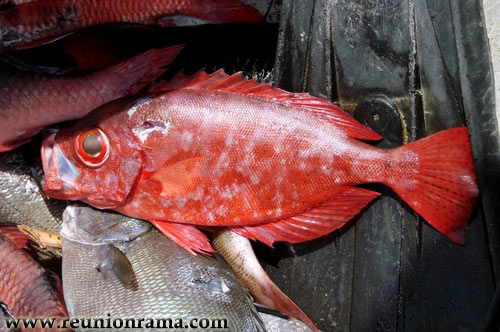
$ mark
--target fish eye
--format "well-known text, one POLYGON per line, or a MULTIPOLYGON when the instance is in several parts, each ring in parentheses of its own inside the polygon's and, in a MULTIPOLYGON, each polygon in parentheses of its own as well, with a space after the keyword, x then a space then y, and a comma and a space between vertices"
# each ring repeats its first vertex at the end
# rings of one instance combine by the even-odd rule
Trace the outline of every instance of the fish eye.
POLYGON ((109 141, 107 137, 101 129, 96 128, 94 129, 88 130, 78 136, 76 143, 75 149, 79 160, 85 165, 92 168, 97 168, 103 165, 106 161, 109 155, 109 141))

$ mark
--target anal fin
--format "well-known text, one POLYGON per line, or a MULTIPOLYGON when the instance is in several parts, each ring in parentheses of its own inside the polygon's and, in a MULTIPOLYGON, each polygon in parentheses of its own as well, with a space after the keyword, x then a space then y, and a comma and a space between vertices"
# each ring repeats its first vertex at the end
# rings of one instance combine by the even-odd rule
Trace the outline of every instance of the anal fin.
POLYGON ((215 251, 210 244, 208 239, 205 234, 192 225, 167 222, 163 221, 150 220, 151 223, 166 236, 173 241, 188 251, 194 254, 198 253, 205 254, 210 254, 215 252, 215 251))
POLYGON ((231 227, 232 230, 241 235, 250 239, 262 242, 271 247, 275 241, 282 241, 292 243, 299 243, 318 238, 340 228, 360 212, 367 204, 380 195, 379 193, 356 187, 351 187, 334 196, 329 200, 316 207, 301 214, 275 222, 257 226, 231 227))

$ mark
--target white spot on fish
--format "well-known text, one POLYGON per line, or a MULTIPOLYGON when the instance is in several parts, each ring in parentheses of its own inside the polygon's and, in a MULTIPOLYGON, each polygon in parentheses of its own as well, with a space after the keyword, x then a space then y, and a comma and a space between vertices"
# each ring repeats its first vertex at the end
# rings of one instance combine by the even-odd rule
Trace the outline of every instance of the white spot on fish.
POLYGON ((180 209, 184 208, 185 205, 187 201, 188 200, 184 197, 176 197, 175 200, 176 206, 180 209))
POLYGON ((232 146, 233 142, 233 135, 234 134, 230 133, 226 136, 226 142, 225 140, 226 146, 227 147, 228 147, 232 146))
POLYGON ((150 134, 154 132, 159 132, 161 135, 166 136, 170 130, 171 124, 169 121, 156 121, 152 120, 150 121, 145 121, 141 126, 132 129, 133 132, 139 140, 143 143, 147 140, 150 134))
POLYGON ((220 170, 222 167, 226 168, 229 166, 230 160, 230 159, 227 153, 226 152, 222 152, 219 158, 215 167, 216 170, 220 170))
POLYGON ((138 108, 142 106, 147 105, 151 102, 151 98, 139 98, 134 104, 127 112, 129 119, 134 115, 138 108))
POLYGON ((188 151, 191 147, 193 140, 193 134, 187 131, 184 131, 181 136, 181 140, 180 145, 181 143, 181 147, 184 151, 188 151))
POLYGON ((260 180, 260 178, 254 173, 256 172, 252 172, 250 175, 250 179, 252 184, 255 185, 259 184, 260 180))

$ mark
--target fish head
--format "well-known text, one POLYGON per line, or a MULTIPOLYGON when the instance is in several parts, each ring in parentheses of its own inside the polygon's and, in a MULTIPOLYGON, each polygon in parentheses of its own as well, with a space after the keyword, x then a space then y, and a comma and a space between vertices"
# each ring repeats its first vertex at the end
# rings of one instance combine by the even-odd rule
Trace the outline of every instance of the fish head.
POLYGON ((98 208, 115 208, 123 205, 131 192, 142 168, 143 160, 143 153, 136 141, 127 129, 127 117, 119 112, 121 102, 104 105, 94 111, 74 125, 52 133, 43 140, 41 151, 42 164, 44 172, 43 190, 49 197, 68 200, 80 200, 98 208))

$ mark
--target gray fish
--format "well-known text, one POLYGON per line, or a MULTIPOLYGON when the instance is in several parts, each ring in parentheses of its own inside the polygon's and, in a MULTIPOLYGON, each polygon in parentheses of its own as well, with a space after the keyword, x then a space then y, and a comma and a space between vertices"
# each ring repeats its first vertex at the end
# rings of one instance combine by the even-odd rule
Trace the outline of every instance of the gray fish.
POLYGON ((63 228, 61 232, 63 252, 63 286, 66 303, 71 317, 88 318, 138 318, 172 318, 174 323, 179 319, 183 319, 184 324, 195 318, 218 318, 227 319, 228 331, 242 332, 249 331, 266 331, 258 315, 251 299, 243 286, 221 257, 193 256, 152 227, 148 223, 117 215, 113 215, 82 206, 69 206, 63 216, 63 228))
POLYGON ((27 158, 18 150, 0 154, 0 220, 29 226, 37 229, 59 233, 62 221, 62 213, 67 204, 66 202, 49 198, 43 195, 39 187, 38 180, 42 178, 42 172, 41 167, 27 158))
POLYGON ((311 332, 314 331, 305 324, 299 320, 292 318, 287 319, 282 317, 264 313, 260 313, 260 317, 261 317, 268 331, 269 332, 311 332))

